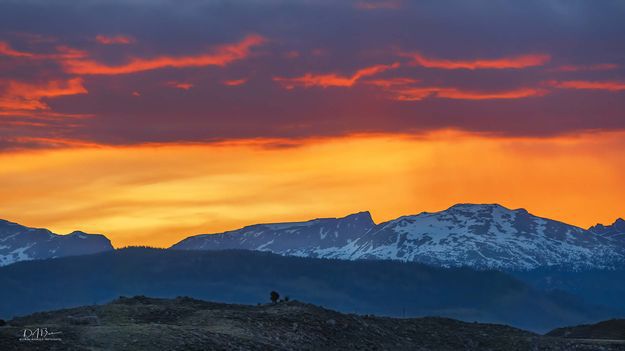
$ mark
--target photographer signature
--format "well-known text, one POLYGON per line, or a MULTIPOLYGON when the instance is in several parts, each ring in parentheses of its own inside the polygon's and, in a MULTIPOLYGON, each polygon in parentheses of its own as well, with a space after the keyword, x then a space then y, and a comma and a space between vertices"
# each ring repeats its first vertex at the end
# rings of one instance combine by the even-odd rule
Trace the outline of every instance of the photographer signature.
POLYGON ((48 328, 36 328, 34 329, 24 329, 22 337, 18 340, 23 341, 61 341, 61 338, 57 336, 63 332, 58 331, 49 331, 48 328))

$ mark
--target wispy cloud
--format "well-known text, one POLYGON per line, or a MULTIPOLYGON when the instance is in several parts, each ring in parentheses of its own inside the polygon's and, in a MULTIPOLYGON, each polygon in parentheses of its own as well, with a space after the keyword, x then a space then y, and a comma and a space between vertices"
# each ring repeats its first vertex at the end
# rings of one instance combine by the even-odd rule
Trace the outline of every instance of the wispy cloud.
POLYGON ((449 87, 405 87, 391 90, 391 98, 400 101, 419 101, 428 98, 442 98, 462 100, 489 100, 512 99, 518 99, 530 97, 544 96, 548 93, 545 89, 526 88, 522 88, 510 90, 488 91, 475 91, 449 87))
POLYGON ((427 57, 419 52, 402 52, 400 55, 411 59, 413 64, 428 68, 447 69, 445 70, 464 69, 472 70, 485 69, 518 69, 530 67, 541 66, 550 61, 551 56, 547 54, 531 54, 491 59, 458 60, 434 58, 427 57))
POLYGON ((50 107, 42 100, 45 98, 53 98, 55 97, 89 93, 84 86, 82 78, 73 78, 66 81, 56 80, 38 84, 25 83, 16 81, 9 81, 0 96, 0 110, 46 110, 50 107))
POLYGON ((590 71, 601 71, 618 69, 621 65, 610 63, 599 63, 601 64, 581 65, 564 65, 556 67, 551 71, 564 72, 590 71))
POLYGON ((62 62, 67 72, 72 74, 95 75, 114 75, 127 74, 164 68, 169 67, 177 68, 211 66, 223 66, 235 61, 243 59, 249 56, 251 49, 264 43, 266 39, 259 35, 249 35, 237 43, 222 45, 208 53, 188 56, 162 56, 151 58, 134 58, 125 64, 117 65, 111 65, 91 60, 69 60, 62 62))
POLYGON ((223 84, 229 86, 239 86, 245 84, 247 81, 247 79, 243 78, 241 79, 227 80, 223 81, 223 84))
POLYGON ((194 84, 186 82, 181 82, 171 81, 166 83, 167 86, 183 90, 188 90, 194 87, 194 84))
POLYGON ((8 56, 13 57, 32 57, 33 55, 32 53, 16 50, 11 47, 8 43, 4 41, 0 41, 0 55, 8 56))
POLYGON ((364 68, 357 71, 352 76, 346 76, 333 73, 327 74, 321 74, 307 73, 304 75, 297 77, 290 78, 280 77, 274 77, 273 80, 277 82, 287 89, 292 89, 296 87, 302 87, 306 88, 313 87, 320 87, 324 88, 331 87, 350 87, 357 83, 359 79, 369 76, 372 76, 385 71, 399 67, 399 62, 387 65, 377 65, 364 68))
POLYGON ((97 35, 95 39, 98 43, 105 45, 125 44, 129 44, 134 43, 135 39, 129 36, 121 35, 111 36, 101 35, 97 35))
POLYGON ((595 81, 573 80, 567 81, 551 81, 547 84, 558 88, 568 89, 589 90, 621 91, 625 90, 625 82, 615 81, 595 81))

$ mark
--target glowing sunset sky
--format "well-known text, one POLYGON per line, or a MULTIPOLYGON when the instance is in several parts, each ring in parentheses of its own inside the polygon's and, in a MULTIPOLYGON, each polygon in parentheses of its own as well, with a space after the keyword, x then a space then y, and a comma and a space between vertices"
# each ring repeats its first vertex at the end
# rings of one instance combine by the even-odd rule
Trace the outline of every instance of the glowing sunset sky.
POLYGON ((625 3, 621 1, 342 1, 90 1, 32 1, 0 1, 0 218, 66 233, 76 229, 107 234, 116 246, 144 244, 166 247, 189 235, 222 231, 254 223, 340 216, 369 209, 377 222, 408 214, 444 209, 458 202, 497 203, 585 227, 625 216, 625 3))

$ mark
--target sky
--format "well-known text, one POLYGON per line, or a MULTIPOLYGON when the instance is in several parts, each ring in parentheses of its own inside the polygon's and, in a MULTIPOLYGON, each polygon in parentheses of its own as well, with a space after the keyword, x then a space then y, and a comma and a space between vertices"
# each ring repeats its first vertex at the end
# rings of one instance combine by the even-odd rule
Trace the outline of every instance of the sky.
POLYGON ((584 227, 625 217, 625 40, 624 1, 410 1, 394 0, 316 1, 174 1, 158 0, 0 1, 0 218, 64 233, 77 229, 106 234, 115 246, 144 245, 166 247, 189 235, 224 231, 255 223, 337 217, 368 209, 378 223, 408 214, 442 210, 456 203, 498 203, 584 227))

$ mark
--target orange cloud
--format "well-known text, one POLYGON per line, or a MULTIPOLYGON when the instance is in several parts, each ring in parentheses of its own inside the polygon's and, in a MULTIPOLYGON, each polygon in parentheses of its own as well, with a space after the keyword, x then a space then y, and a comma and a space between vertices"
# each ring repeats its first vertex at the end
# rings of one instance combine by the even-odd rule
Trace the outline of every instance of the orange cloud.
POLYGON ((373 75, 392 69, 399 67, 399 63, 395 63, 388 65, 377 65, 364 68, 359 70, 353 76, 343 76, 332 73, 330 74, 316 74, 308 73, 302 76, 293 78, 275 77, 272 79, 287 89, 292 89, 296 87, 303 87, 307 88, 316 86, 324 88, 331 87, 350 87, 357 83, 358 80, 364 77, 373 75))
POLYGON ((134 38, 128 36, 120 35, 115 36, 97 35, 96 37, 96 41, 101 44, 107 45, 122 44, 130 44, 134 42, 134 38))
POLYGON ((245 84, 247 81, 247 79, 243 78, 244 79, 228 80, 224 81, 223 84, 229 86, 239 86, 245 84))
POLYGON ((55 97, 88 93, 81 78, 73 78, 66 81, 51 81, 44 84, 33 84, 14 81, 9 82, 0 96, 0 109, 5 110, 46 110, 50 108, 42 99, 55 97))
POLYGON ((428 98, 442 98, 464 100, 480 100, 503 99, 517 99, 530 97, 543 96, 547 94, 547 91, 542 89, 524 88, 502 91, 489 92, 462 90, 463 89, 440 87, 408 87, 392 90, 392 98, 401 101, 419 101, 428 98))
POLYGON ((622 91, 625 90, 625 82, 611 81, 586 81, 577 80, 573 81, 551 81, 547 83, 550 85, 559 88, 569 89, 592 90, 622 91))
POLYGON ((33 144, 43 146, 47 148, 98 148, 102 147, 101 145, 88 141, 79 140, 75 139, 53 138, 37 137, 16 137, 7 139, 12 143, 19 144, 33 144))
POLYGON ((505 58, 493 59, 461 60, 455 60, 428 58, 417 52, 403 53, 399 55, 411 58, 414 64, 429 68, 448 69, 467 69, 471 70, 482 69, 517 69, 544 65, 551 60, 550 55, 544 54, 532 54, 509 57, 505 58))
POLYGON ((182 56, 178 57, 170 56, 163 56, 152 58, 133 58, 127 63, 120 65, 109 65, 95 61, 89 60, 68 60, 63 62, 65 69, 68 73, 91 75, 112 75, 127 74, 170 67, 177 68, 189 67, 216 66, 223 66, 235 61, 246 58, 250 54, 250 50, 254 47, 262 44, 266 41, 264 37, 257 35, 249 35, 239 42, 232 44, 228 44, 219 46, 209 53, 192 56, 182 56))

